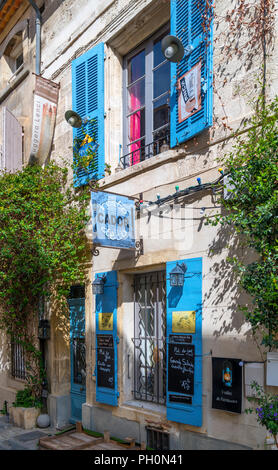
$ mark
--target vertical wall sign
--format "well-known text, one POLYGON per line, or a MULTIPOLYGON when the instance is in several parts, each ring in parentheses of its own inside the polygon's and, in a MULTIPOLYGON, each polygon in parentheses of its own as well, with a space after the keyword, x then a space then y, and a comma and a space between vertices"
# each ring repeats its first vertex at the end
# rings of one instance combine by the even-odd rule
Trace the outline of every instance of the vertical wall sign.
POLYGON ((92 216, 93 238, 93 243, 96 245, 115 248, 131 249, 135 247, 135 204, 134 200, 128 197, 106 192, 92 192, 92 216))
POLYGON ((212 357, 212 378, 213 382, 212 401, 212 408, 238 413, 241 413, 242 399, 242 368, 240 364, 241 360, 237 359, 220 358, 212 357))
POLYGON ((50 151, 53 137, 56 118, 59 89, 59 85, 51 81, 36 75, 35 89, 34 94, 33 124, 32 131, 32 136, 30 156, 30 160, 43 164, 46 160, 50 151))

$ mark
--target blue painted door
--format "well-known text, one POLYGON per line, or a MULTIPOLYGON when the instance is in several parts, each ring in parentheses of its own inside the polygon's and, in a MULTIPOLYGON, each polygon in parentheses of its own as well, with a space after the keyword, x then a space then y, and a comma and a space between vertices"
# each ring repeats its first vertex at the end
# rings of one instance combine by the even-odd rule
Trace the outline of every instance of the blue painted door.
POLYGON ((185 263, 187 268, 184 278, 184 285, 181 287, 170 287, 170 272, 176 265, 177 261, 167 263, 167 404, 167 419, 176 422, 197 426, 202 426, 202 258, 195 258, 191 259, 178 260, 179 263, 185 263))
POLYGON ((82 405, 86 400, 86 359, 85 336, 85 298, 74 298, 68 300, 70 312, 70 351, 71 373, 71 415, 70 422, 74 423, 77 421, 82 421, 82 405))
POLYGON ((96 401, 114 406, 118 406, 118 385, 117 370, 118 366, 117 361, 117 346, 118 342, 117 329, 117 290, 118 286, 117 279, 117 271, 110 271, 103 273, 99 273, 95 276, 105 276, 106 280, 104 287, 104 293, 96 295, 96 313, 95 317, 96 323, 96 367, 95 371, 96 379, 96 401))

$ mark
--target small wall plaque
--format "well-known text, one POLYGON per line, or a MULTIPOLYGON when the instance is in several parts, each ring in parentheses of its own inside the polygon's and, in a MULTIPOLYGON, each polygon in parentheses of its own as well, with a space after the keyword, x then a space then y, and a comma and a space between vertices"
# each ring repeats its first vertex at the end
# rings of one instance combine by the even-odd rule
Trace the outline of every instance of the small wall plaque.
POLYGON ((110 331, 113 330, 113 312, 109 313, 105 313, 101 312, 98 314, 99 322, 99 330, 106 330, 110 331))
POLYGON ((194 334, 195 332, 195 322, 196 312, 194 311, 177 311, 172 313, 172 332, 175 333, 187 333, 194 334))

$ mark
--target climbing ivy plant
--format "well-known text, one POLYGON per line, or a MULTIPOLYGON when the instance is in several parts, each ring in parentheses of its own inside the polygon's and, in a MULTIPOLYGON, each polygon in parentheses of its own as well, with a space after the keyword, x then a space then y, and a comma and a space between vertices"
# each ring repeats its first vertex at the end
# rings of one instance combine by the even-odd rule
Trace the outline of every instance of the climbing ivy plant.
POLYGON ((253 300, 253 304, 242 308, 254 331, 260 330, 263 337, 262 344, 269 348, 278 347, 278 287, 277 283, 278 265, 278 160, 278 97, 272 103, 265 105, 264 99, 259 100, 256 113, 248 124, 249 129, 242 136, 237 138, 231 153, 225 159, 225 170, 229 176, 229 183, 226 187, 230 196, 226 199, 222 198, 221 202, 226 210, 222 214, 218 214, 211 223, 215 224, 220 223, 235 229, 242 239, 244 244, 252 249, 254 256, 254 261, 249 264, 243 264, 235 255, 231 259, 239 275, 240 284, 253 300))
POLYGON ((62 305, 62 301, 68 293, 70 286, 84 278, 84 270, 83 266, 87 259, 85 229, 89 220, 88 205, 90 195, 87 185, 77 190, 67 183, 69 169, 60 167, 53 162, 43 168, 39 166, 29 166, 13 174, 5 173, 0 177, 0 327, 15 341, 24 347, 28 387, 32 390, 33 396, 40 397, 42 376, 41 359, 37 336, 37 326, 40 298, 46 296, 62 305))

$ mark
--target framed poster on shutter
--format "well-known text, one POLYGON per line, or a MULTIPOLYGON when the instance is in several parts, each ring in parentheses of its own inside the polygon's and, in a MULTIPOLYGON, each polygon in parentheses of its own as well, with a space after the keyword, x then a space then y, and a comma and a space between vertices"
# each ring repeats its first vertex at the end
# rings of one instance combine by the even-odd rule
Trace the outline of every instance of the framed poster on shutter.
POLYGON ((201 62, 200 62, 178 79, 178 88, 179 92, 178 103, 178 107, 179 123, 183 122, 191 116, 192 116, 201 109, 201 62))

